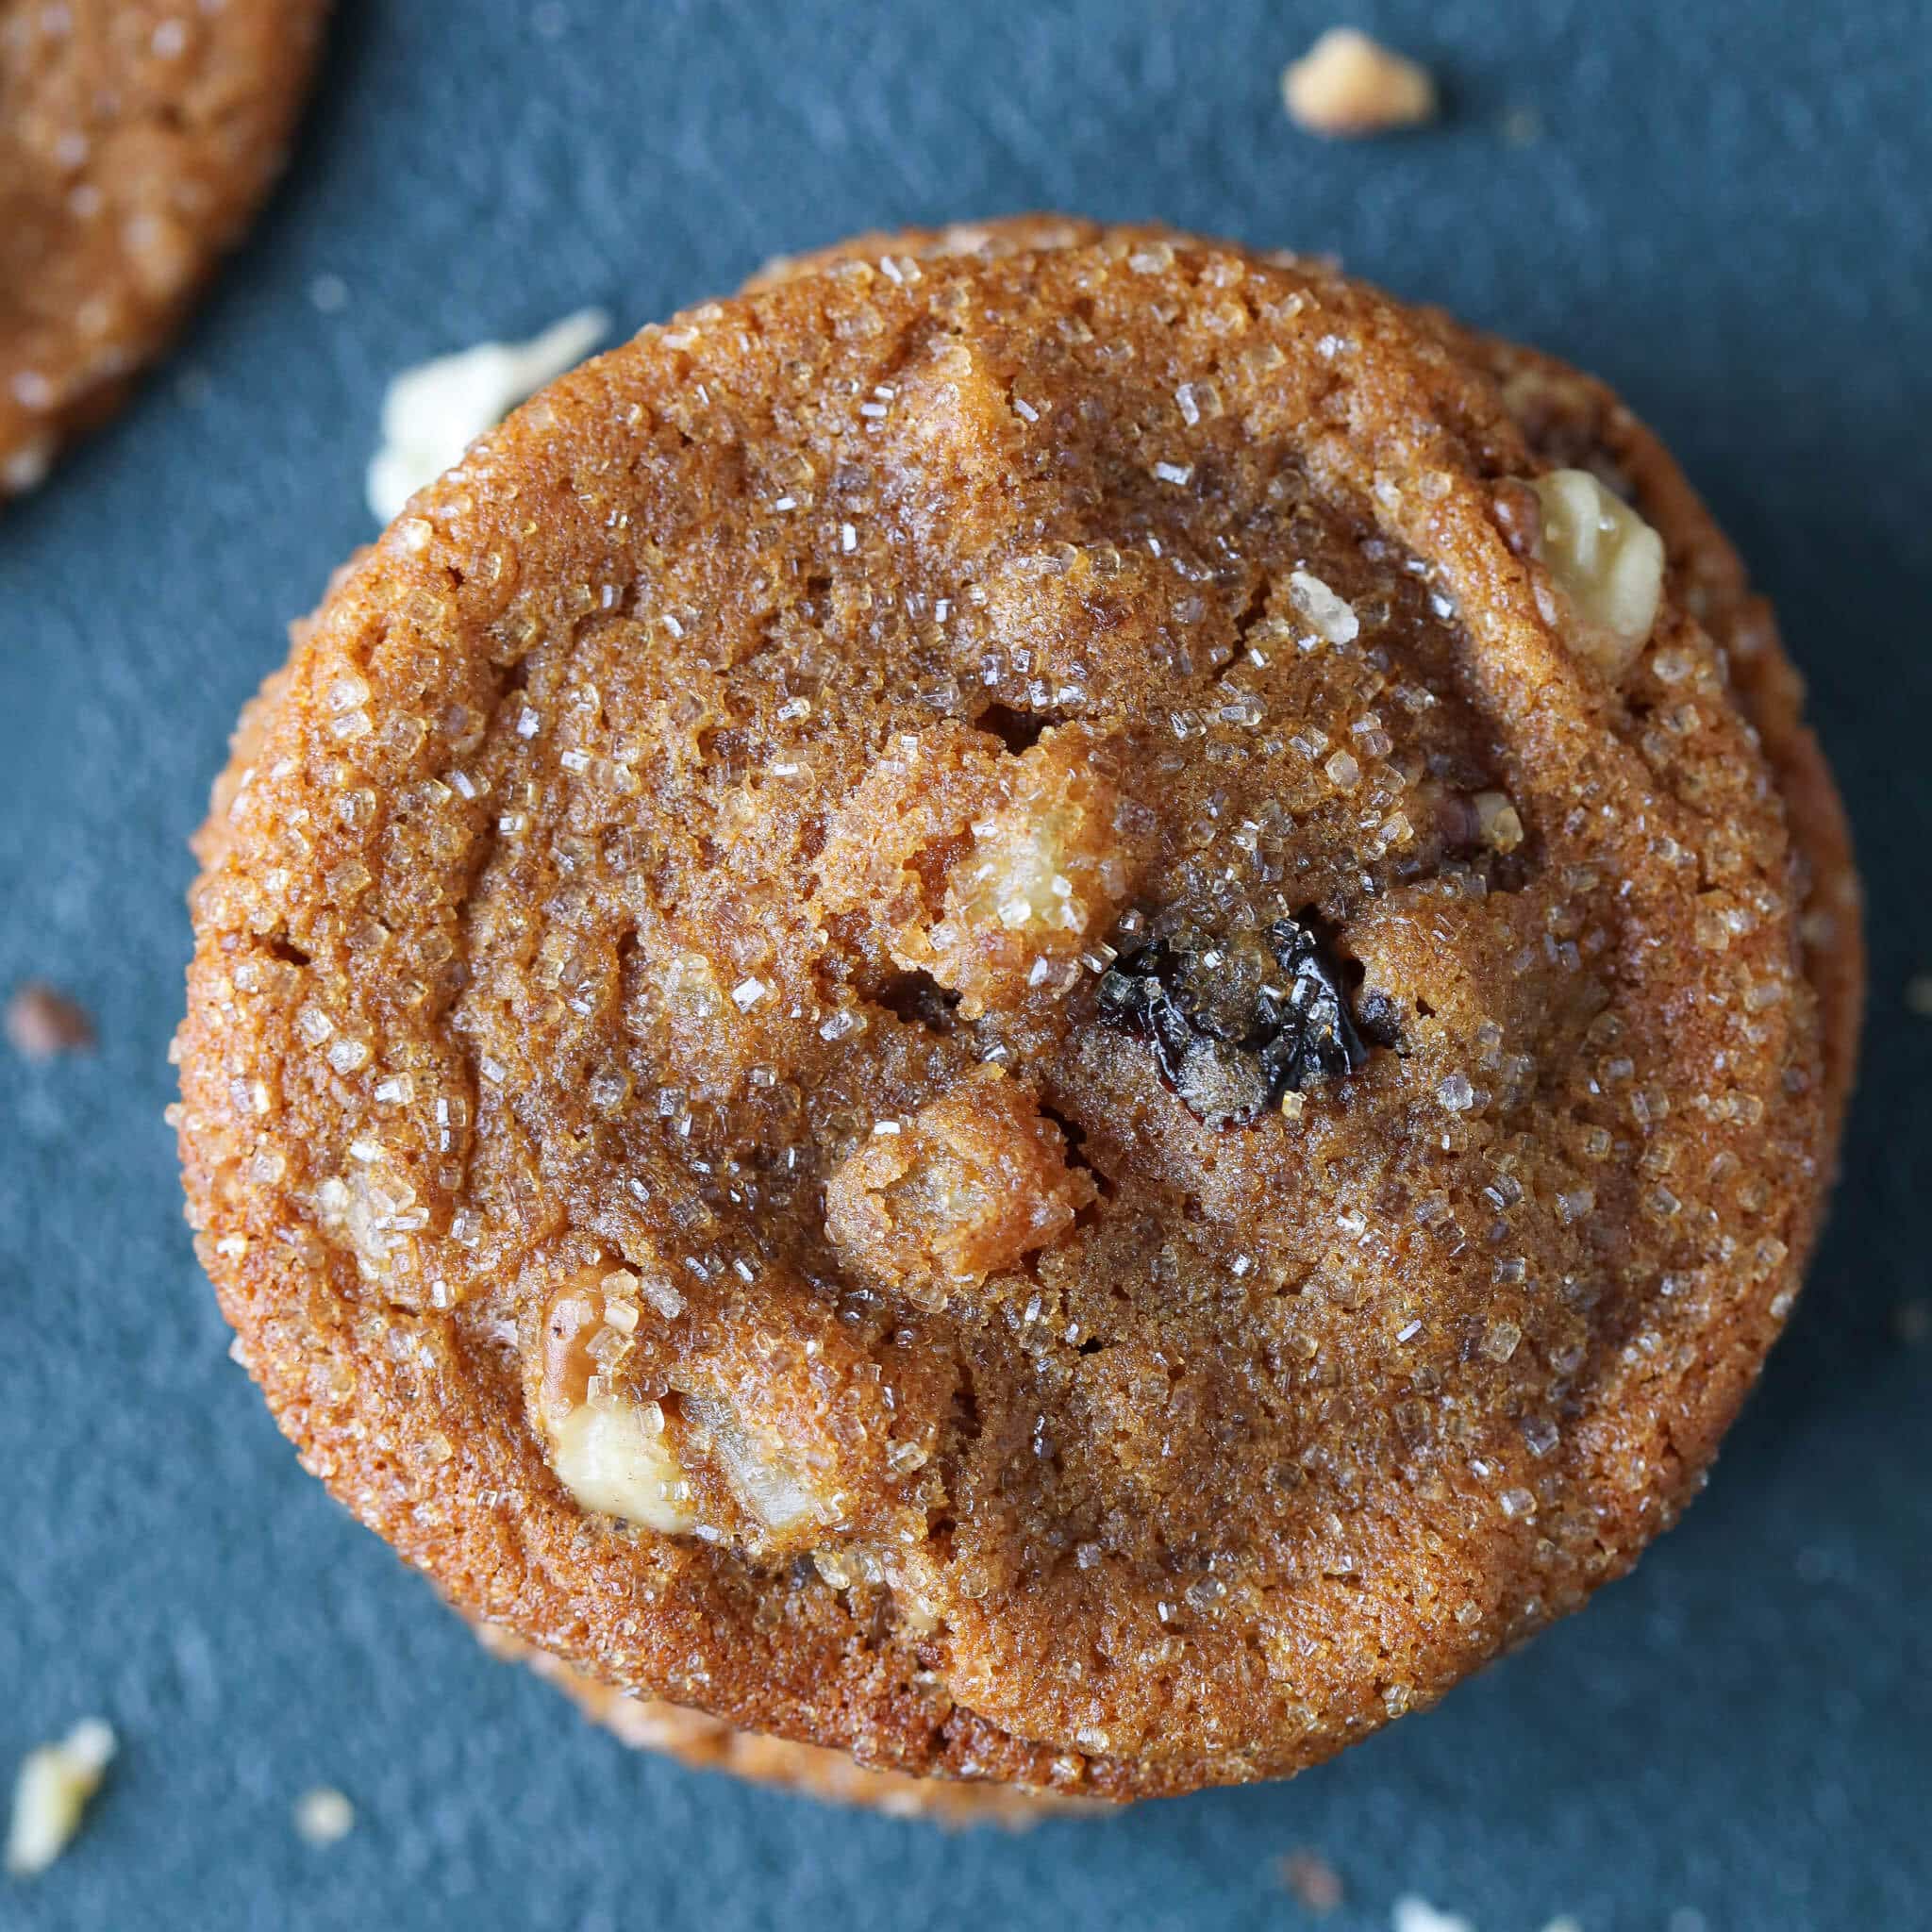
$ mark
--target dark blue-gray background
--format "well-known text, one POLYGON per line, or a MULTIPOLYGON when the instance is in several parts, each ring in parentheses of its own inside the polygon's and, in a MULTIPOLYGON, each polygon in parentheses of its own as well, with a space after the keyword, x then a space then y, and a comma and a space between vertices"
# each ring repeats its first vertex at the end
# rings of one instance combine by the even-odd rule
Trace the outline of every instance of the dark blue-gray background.
POLYGON ((1931 1022, 1907 1013, 1902 989, 1932 958, 1926 874, 1932 567, 1931 26, 1921 0, 1495 5, 1484 0, 694 5, 602 0, 343 0, 315 105, 282 190, 174 356, 36 497, 0 515, 0 991, 31 974, 72 987, 98 1019, 99 1051, 38 1068, 0 1053, 0 1761, 90 1711, 113 1719, 125 1752, 71 1856, 32 1888, 0 1885, 0 1927, 1252 1927, 1298 1922, 1273 1865, 1291 1847, 1319 1846, 1348 1882, 1336 1927, 1387 1927, 1392 1898, 1412 1890, 1502 1932, 1573 1914, 1586 1932, 1901 1927, 1928 1922, 1928 1351, 1902 1340, 1897 1309, 1924 1296, 1931 1022), (766 256, 857 229, 1032 207, 1145 218, 1342 255, 1351 268, 1601 370, 1666 434, 1778 601, 1853 807, 1873 902, 1874 1021, 1843 1192, 1810 1288, 1705 1498, 1632 1580, 1452 1699, 1290 1786, 1210 1795, 1007 1840, 844 1814, 638 1757, 581 1724, 549 1689, 496 1663, 298 1468, 238 1369, 182 1228, 164 1108, 187 940, 185 847, 233 716, 337 561, 372 532, 360 489, 385 379, 402 365, 598 301, 630 326, 733 284, 766 256), (1443 76, 1448 117, 1418 136, 1329 147, 1291 128, 1275 92, 1280 65, 1337 16, 1380 29, 1443 76), (294 1837, 290 1803, 314 1783, 341 1785, 359 1808, 354 1836, 325 1851, 294 1837))

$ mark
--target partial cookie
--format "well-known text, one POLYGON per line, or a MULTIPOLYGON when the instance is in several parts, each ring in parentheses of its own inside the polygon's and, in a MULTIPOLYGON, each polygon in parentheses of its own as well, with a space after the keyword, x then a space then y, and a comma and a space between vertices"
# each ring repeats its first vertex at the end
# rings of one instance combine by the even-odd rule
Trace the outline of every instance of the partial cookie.
MULTIPOLYGON (((1855 1075, 1865 981, 1861 893, 1845 811, 1815 735, 1803 720, 1804 682, 1783 648, 1770 603, 1753 591, 1741 561, 1664 445, 1605 385, 1543 353, 1467 329, 1441 309, 1413 311, 1447 337, 1457 355, 1489 367, 1530 447, 1549 467, 1586 469, 1636 508, 1663 538, 1678 597, 1724 649, 1738 702, 1759 735, 1790 812, 1801 857, 1805 963, 1822 1003, 1828 1123, 1836 1146, 1855 1075)), ((747 293, 854 261, 902 274, 901 263, 969 256, 991 261, 1017 253, 1092 244, 1107 233, 1146 244, 1225 245, 1156 223, 1125 229, 1052 214, 1025 214, 938 228, 873 233, 764 265, 746 284, 747 293)), ((1315 275, 1339 275, 1327 258, 1271 249, 1264 259, 1315 275)))
POLYGON ((1782 645, 1772 606, 1751 589, 1742 562, 1664 446, 1605 385, 1548 357, 1490 337, 1474 347, 1496 372, 1507 404, 1542 461, 1585 469, 1635 507, 1664 540, 1676 596, 1723 649, 1728 680, 1742 711, 1757 733, 1787 808, 1799 860, 1800 935, 1805 969, 1820 998, 1827 1126, 1831 1145, 1837 1147, 1856 1072, 1866 977, 1861 886, 1856 868, 1848 819, 1816 736, 1803 718, 1805 685, 1782 645))
POLYGON ((1774 636, 1740 653, 1741 580, 1626 420, 1526 391, 1508 354, 1315 266, 1164 234, 1068 225, 892 241, 873 260, 824 256, 737 301, 706 305, 563 377, 487 439, 343 574, 245 729, 202 841, 180 1122, 192 1219, 240 1350, 311 1470, 469 1609, 613 1684, 887 1766, 1124 1798, 1294 1771, 1442 1690, 1627 1566, 1691 1494, 1790 1306, 1822 1211, 1856 1017, 1857 906, 1834 797, 1788 706, 1774 636), (1821 889, 1844 923, 1837 949, 1804 946, 1821 889))
POLYGON ((0 497, 39 483, 61 442, 112 411, 132 375, 169 338, 219 256, 238 241, 281 165, 318 49, 327 0, 231 0, 213 6, 184 0, 0 0, 0 497))
POLYGON ((508 1661, 524 1662, 564 1691, 591 1720, 606 1726, 626 1744, 669 1756, 691 1770, 716 1770, 832 1803, 855 1806, 897 1817, 927 1820, 958 1828, 986 1824, 1024 1831, 1051 1817, 1075 1815, 1090 1807, 1078 1800, 997 1784, 913 1777, 903 1773, 861 1766, 841 1752, 739 1730, 698 1710, 620 1691, 500 1630, 477 1625, 477 1634, 491 1653, 508 1661))

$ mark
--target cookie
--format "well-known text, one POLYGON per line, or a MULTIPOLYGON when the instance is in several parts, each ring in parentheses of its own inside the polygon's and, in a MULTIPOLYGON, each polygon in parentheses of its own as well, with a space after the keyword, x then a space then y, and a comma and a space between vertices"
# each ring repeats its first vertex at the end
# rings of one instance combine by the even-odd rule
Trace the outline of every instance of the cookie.
POLYGON ((230 0, 217 7, 178 0, 0 0, 0 497, 36 485, 61 443, 114 409, 133 375, 169 339, 218 257, 239 240, 280 167, 320 42, 326 0, 230 0))
POLYGON ((613 1687, 888 1767, 1124 1799, 1293 1772, 1418 1707, 1626 1568, 1690 1497, 1790 1307, 1824 1205, 1857 1018, 1857 908, 1842 821, 1769 620, 1667 458, 1595 385, 1291 257, 1040 219, 797 261, 582 367, 512 415, 346 569, 247 719, 203 835, 178 1120, 192 1224, 243 1359, 312 1472, 467 1609, 613 1687))
POLYGON ((502 1632, 479 1625, 477 1634, 491 1653, 508 1661, 522 1662, 557 1686, 590 1718, 633 1747, 670 1757, 690 1769, 724 1771, 747 1780, 830 1802, 962 1828, 986 1824, 1022 1831, 1053 1817, 1074 1815, 1089 1807, 1082 1801, 1009 1785, 924 1778, 860 1765, 843 1752, 739 1730, 698 1710, 622 1692, 502 1632))

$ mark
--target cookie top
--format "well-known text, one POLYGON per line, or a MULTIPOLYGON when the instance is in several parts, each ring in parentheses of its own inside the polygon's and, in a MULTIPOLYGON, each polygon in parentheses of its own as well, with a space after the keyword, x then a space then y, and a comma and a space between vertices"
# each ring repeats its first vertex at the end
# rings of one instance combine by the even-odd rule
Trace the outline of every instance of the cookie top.
POLYGON ((1295 1770, 1419 1705, 1624 1568, 1690 1494, 1788 1310, 1820 1213, 1857 1012, 1857 906, 1840 820, 1769 625, 1668 460, 1595 386, 1312 266, 1158 234, 1066 228, 791 266, 749 297, 698 308, 565 376, 481 442, 344 573, 245 722, 202 841, 179 1127, 197 1241, 251 1369, 313 1472, 466 1607, 619 1686, 895 1766, 1128 1797, 1295 1770))
POLYGON ((0 497, 39 483, 61 441, 111 410, 130 375, 170 334, 218 255, 236 242, 279 168, 317 49, 327 0, 0 0, 0 497))

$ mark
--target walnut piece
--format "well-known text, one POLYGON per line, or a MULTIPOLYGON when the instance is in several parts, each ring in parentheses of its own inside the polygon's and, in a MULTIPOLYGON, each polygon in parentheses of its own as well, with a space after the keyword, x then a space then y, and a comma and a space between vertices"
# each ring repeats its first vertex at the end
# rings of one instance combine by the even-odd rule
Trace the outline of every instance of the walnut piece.
POLYGON ((302 1793, 293 1807, 292 1817, 296 1831, 306 1843, 321 1848, 335 1844, 347 1836, 355 1825, 355 1810, 352 1803, 341 1790, 331 1787, 315 1787, 302 1793))
POLYGON ((685 1471, 665 1434, 665 1417, 658 1403, 635 1401, 621 1391, 615 1378, 638 1323, 639 1278, 625 1270, 588 1271, 575 1278, 553 1297, 545 1314, 537 1410, 552 1468, 580 1506, 671 1535, 689 1531, 694 1524, 685 1471))
POLYGON ((981 1065, 906 1123, 884 1123, 833 1174, 827 1186, 827 1231, 847 1264, 923 1306, 942 1307, 951 1290, 974 1286, 1057 1239, 1095 1194, 1087 1174, 1068 1167, 1060 1129, 1041 1114, 1029 1090, 996 1067, 981 1065))
POLYGON ((97 1790, 117 1748, 115 1734, 106 1722, 94 1717, 75 1724, 66 1738, 36 1748, 23 1760, 16 1784, 5 1857, 6 1871, 14 1877, 35 1876, 55 1862, 78 1829, 86 1807, 97 1790))
POLYGON ((1303 58, 1289 65, 1282 77, 1283 101, 1291 119, 1306 132, 1331 138, 1357 137, 1426 123, 1435 117, 1438 102, 1434 81, 1425 70, 1353 28, 1336 27, 1324 32, 1303 58))
POLYGON ((1088 725, 1073 724, 1045 730, 1037 742, 1016 757, 990 733, 951 724, 902 738, 874 767, 837 818, 820 871, 820 904, 826 911, 862 921, 872 948, 903 971, 924 971, 960 996, 959 1014, 969 1020, 1039 991, 1057 997, 1079 979, 1081 952, 1109 926, 1126 898, 1132 861, 1116 822, 1122 801, 1109 773, 1109 741, 1088 725))
POLYGON ((1063 992, 1079 975, 1079 953, 1112 924, 1127 893, 1127 870, 1115 823, 1120 796, 1095 757, 1100 742, 1082 725, 1051 730, 1003 772, 1005 801, 971 825, 972 845, 948 869, 941 917, 927 933, 934 976, 961 994, 960 1012, 968 1020, 1037 986, 1063 992))
POLYGON ((835 1524, 842 1514, 841 1494, 814 1479, 767 1429, 761 1428, 732 1405, 715 1394, 693 1392, 684 1396, 686 1407, 707 1434, 713 1461, 729 1485, 735 1499, 772 1540, 791 1541, 800 1530, 835 1524))
POLYGON ((1529 481, 1541 511, 1541 558, 1569 608, 1565 633, 1572 644, 1608 676, 1622 675, 1651 633, 1660 605, 1665 557, 1661 537, 1588 471, 1559 470, 1529 481))
POLYGON ((600 309, 586 309, 567 316, 525 343, 486 341, 404 371, 391 379, 381 409, 382 444, 367 469, 366 492, 370 510, 385 525, 398 516, 411 496, 457 462, 469 445, 535 391, 575 365, 609 332, 609 318, 600 309))
POLYGON ((1476 817, 1478 835, 1483 844, 1499 853, 1507 854, 1521 845, 1525 834, 1520 815, 1507 793, 1495 791, 1484 791, 1474 794, 1471 802, 1476 817))

